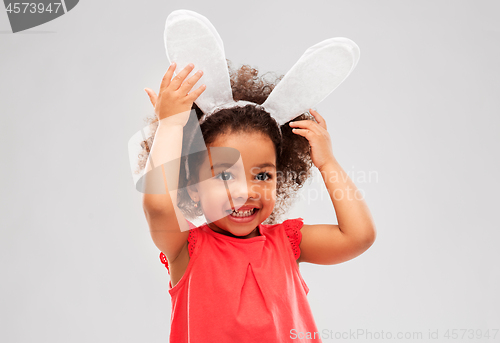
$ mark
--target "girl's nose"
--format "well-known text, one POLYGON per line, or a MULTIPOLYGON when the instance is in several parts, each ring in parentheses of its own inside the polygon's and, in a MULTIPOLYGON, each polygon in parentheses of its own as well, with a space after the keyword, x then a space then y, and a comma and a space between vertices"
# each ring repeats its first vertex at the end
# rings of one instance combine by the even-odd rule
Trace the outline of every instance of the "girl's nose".
POLYGON ((244 202, 250 198, 255 199, 259 199, 259 194, 254 183, 250 180, 241 180, 234 183, 230 191, 232 199, 238 199, 244 202))

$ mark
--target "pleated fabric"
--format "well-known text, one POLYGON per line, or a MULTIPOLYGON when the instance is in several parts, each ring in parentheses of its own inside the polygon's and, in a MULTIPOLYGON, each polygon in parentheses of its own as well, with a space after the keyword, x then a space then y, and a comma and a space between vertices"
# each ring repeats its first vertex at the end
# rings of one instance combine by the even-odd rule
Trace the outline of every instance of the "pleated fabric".
MULTIPOLYGON (((205 224, 195 228, 190 222, 189 245, 190 260, 184 275, 174 287, 169 283, 169 290, 172 300, 171 327, 170 339, 171 343, 280 342, 321 342, 319 336, 315 339, 308 338, 301 340, 296 333, 318 332, 306 295, 310 291, 299 271, 296 260, 300 255, 300 247, 302 218, 285 220, 282 224, 268 225, 259 224, 260 236, 244 239, 227 236, 213 231, 205 224)), ((160 258, 168 269, 168 261, 162 252, 160 258)))

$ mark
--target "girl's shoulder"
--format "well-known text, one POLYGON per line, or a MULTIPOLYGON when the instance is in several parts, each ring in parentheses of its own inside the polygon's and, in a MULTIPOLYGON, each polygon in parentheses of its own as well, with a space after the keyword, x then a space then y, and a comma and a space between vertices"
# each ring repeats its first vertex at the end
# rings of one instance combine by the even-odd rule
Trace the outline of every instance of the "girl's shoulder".
POLYGON ((296 261, 300 256, 300 244, 302 236, 300 229, 304 226, 303 218, 297 218, 295 219, 289 219, 283 222, 284 229, 287 236, 289 240, 293 250, 296 261))
POLYGON ((271 224, 263 225, 268 232, 279 229, 283 229, 287 234, 288 235, 293 235, 298 233, 303 226, 304 225, 303 220, 304 219, 299 217, 299 218, 292 219, 288 219, 284 221, 281 223, 275 224, 271 224))
POLYGON ((286 220, 281 223, 273 224, 262 224, 263 226, 269 230, 275 229, 278 228, 282 228, 286 231, 287 230, 300 229, 304 225, 303 222, 303 218, 299 217, 300 218, 288 219, 286 220))
POLYGON ((279 224, 275 224, 265 225, 266 231, 269 233, 273 232, 273 231, 277 233, 281 230, 283 230, 287 237, 292 247, 295 259, 298 259, 300 255, 300 243, 302 238, 301 229, 304 226, 303 219, 299 217, 294 219, 288 219, 279 224))
MULTIPOLYGON (((199 240, 200 232, 200 228, 204 225, 197 226, 188 220, 186 219, 188 223, 189 227, 189 231, 187 243, 188 252, 190 259, 194 253, 197 241, 199 240)), ((160 260, 165 266, 169 274, 170 274, 170 270, 168 261, 164 253, 162 252, 161 251, 159 256, 160 260)))

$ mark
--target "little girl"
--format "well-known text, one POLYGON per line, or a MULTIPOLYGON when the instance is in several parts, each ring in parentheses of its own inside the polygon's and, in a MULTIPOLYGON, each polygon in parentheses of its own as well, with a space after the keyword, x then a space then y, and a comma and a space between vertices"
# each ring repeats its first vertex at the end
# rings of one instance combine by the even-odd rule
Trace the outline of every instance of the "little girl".
MULTIPOLYGON (((218 166, 211 158, 199 161, 188 159, 189 179, 185 177, 183 162, 179 161, 175 175, 180 175, 178 190, 159 194, 144 194, 143 206, 154 243, 161 252, 160 257, 170 273, 169 291, 172 301, 170 342, 218 342, 322 342, 307 300, 308 288, 299 271, 298 264, 304 262, 326 265, 336 264, 352 259, 367 250, 375 241, 376 231, 368 207, 357 193, 357 188, 334 157, 325 119, 311 108, 312 118, 304 114, 280 127, 267 112, 252 105, 219 110, 200 124, 207 149, 230 148, 238 150, 244 168, 218 166), (312 164, 320 170, 337 215, 338 225, 329 224, 311 225, 303 224, 302 218, 289 219, 277 224, 276 219, 289 207, 294 192, 298 190, 310 175, 312 164), (197 227, 184 218, 194 218, 202 214, 206 217, 207 223, 197 227), (231 194, 219 192, 221 185, 233 187, 231 194), (212 171, 210 178, 200 174, 206 170, 212 171)), ((158 96, 150 89, 145 89, 155 109, 156 118, 152 122, 156 131, 153 138, 143 142, 144 154, 140 166, 149 170, 181 154, 184 127, 190 110, 194 108, 199 119, 204 115, 194 102, 206 89, 205 84, 192 91, 193 85, 203 76, 201 71, 188 78, 195 65, 190 64, 172 79, 176 65, 172 63, 162 80, 158 96)), ((256 70, 243 65, 237 72, 231 72, 231 84, 234 100, 245 100, 262 104, 276 84, 256 78, 256 70)))

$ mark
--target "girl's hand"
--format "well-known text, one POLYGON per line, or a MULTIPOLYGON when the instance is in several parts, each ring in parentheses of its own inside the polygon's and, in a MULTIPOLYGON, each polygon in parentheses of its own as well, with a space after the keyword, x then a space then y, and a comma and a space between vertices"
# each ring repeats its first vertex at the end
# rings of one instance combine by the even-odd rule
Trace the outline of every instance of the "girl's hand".
POLYGON ((316 120, 317 123, 311 120, 304 120, 294 121, 289 123, 293 133, 303 136, 309 141, 311 148, 311 158, 315 166, 320 170, 328 163, 335 161, 335 157, 333 155, 331 141, 324 118, 317 112, 311 109, 310 112, 316 120))
POLYGON ((203 74, 201 70, 196 73, 185 82, 184 81, 187 76, 194 69, 194 65, 190 63, 177 75, 172 79, 176 64, 173 62, 168 69, 162 80, 160 88, 159 95, 157 96, 154 91, 148 88, 144 89, 149 96, 151 102, 155 109, 155 113, 159 121, 174 115, 190 111, 195 100, 202 94, 206 87, 205 85, 202 85, 197 89, 189 93, 194 85, 196 84, 203 74))

